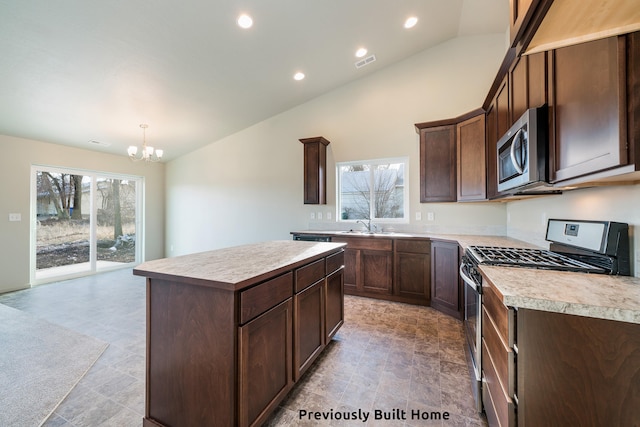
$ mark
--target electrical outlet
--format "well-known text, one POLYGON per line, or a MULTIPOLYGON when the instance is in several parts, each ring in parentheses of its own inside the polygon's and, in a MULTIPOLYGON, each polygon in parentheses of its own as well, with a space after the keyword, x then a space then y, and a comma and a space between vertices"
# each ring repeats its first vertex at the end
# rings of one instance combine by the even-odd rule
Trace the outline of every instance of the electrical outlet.
POLYGON ((311 212, 310 215, 310 219, 313 220, 315 219, 315 212, 311 212))
POLYGON ((331 212, 327 212, 326 214, 326 218, 327 220, 331 220, 332 219, 332 215, 331 212))
POLYGON ((17 221, 21 221, 21 214, 19 213, 10 213, 9 216, 9 221, 13 222, 17 221))
POLYGON ((428 212, 427 215, 427 220, 430 221, 434 221, 434 212, 428 212))
POLYGON ((323 219, 323 215, 322 212, 318 212, 317 214, 317 218, 318 220, 322 220, 323 219))
POLYGON ((417 221, 421 221, 422 219, 422 217, 421 212, 416 212, 415 215, 415 220, 417 221))

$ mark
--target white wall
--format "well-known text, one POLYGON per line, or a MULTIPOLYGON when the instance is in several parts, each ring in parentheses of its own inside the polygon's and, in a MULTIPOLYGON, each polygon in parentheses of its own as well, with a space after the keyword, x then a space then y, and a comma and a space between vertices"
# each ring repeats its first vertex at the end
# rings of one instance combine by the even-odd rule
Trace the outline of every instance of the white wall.
POLYGON ((475 232, 506 233, 506 207, 499 203, 465 204, 419 204, 419 139, 414 127, 415 123, 455 117, 481 106, 505 54, 504 34, 490 36, 457 38, 331 92, 171 162, 167 166, 167 257, 256 241, 290 238, 289 231, 335 227, 335 162, 390 157, 408 156, 410 160, 410 192, 411 228, 416 231, 447 229, 442 232, 475 232), (324 135, 331 143, 328 147, 328 206, 303 206, 303 146, 297 139, 324 135), (331 212, 333 220, 309 224, 310 212, 331 212), (435 222, 426 222, 426 212, 435 212, 435 222), (423 212, 423 221, 415 221, 416 211, 423 212))
POLYGON ((547 218, 566 219, 597 220, 606 220, 624 222, 630 224, 631 258, 632 269, 635 263, 634 275, 640 277, 640 212, 640 185, 629 185, 627 186, 599 187, 588 189, 573 190, 558 196, 549 196, 533 199, 510 202, 507 205, 508 220, 507 225, 509 236, 533 243, 548 248, 548 242, 544 242, 547 218))
POLYGON ((0 135, 0 151, 3 155, 0 159, 0 234, 1 238, 0 251, 0 293, 29 287, 30 267, 30 196, 31 168, 32 164, 101 171, 141 176, 145 177, 145 242, 146 260, 162 257, 164 250, 164 164, 145 165, 131 162, 126 156, 117 156, 42 142, 0 135), (20 213, 22 218, 21 222, 8 222, 8 213, 20 213))

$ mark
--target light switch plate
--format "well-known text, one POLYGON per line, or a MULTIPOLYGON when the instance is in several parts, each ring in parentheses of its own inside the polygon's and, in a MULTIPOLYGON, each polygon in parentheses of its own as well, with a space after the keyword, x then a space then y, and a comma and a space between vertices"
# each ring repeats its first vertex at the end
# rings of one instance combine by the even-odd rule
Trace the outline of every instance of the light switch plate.
POLYGON ((323 219, 323 215, 322 212, 318 212, 317 214, 317 218, 318 220, 322 220, 323 219))
POLYGON ((422 217, 421 212, 416 212, 415 215, 415 220, 417 221, 421 221, 422 219, 422 217))
POLYGON ((9 221, 13 222, 17 221, 21 221, 21 214, 19 213, 10 213, 9 216, 9 221))

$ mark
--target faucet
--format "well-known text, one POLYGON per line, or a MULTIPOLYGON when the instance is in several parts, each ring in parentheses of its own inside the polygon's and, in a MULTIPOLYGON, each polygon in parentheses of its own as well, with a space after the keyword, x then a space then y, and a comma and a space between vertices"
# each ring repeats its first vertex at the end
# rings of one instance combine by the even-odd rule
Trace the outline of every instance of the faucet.
POLYGON ((376 225, 371 223, 371 219, 367 219, 368 222, 366 224, 365 222, 361 220, 357 220, 356 223, 360 223, 364 225, 367 230, 367 232, 372 234, 373 233, 378 230, 376 225), (373 230, 372 228, 373 226, 373 230))

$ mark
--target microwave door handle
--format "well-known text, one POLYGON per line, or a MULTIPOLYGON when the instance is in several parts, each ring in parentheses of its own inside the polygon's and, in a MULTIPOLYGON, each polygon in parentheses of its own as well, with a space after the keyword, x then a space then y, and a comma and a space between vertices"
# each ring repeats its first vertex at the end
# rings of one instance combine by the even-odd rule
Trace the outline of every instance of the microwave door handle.
POLYGON ((525 130, 519 129, 517 133, 513 137, 510 149, 510 156, 514 167, 518 173, 519 174, 523 174, 523 165, 520 165, 520 164, 516 158, 515 151, 515 142, 523 131, 525 130))

